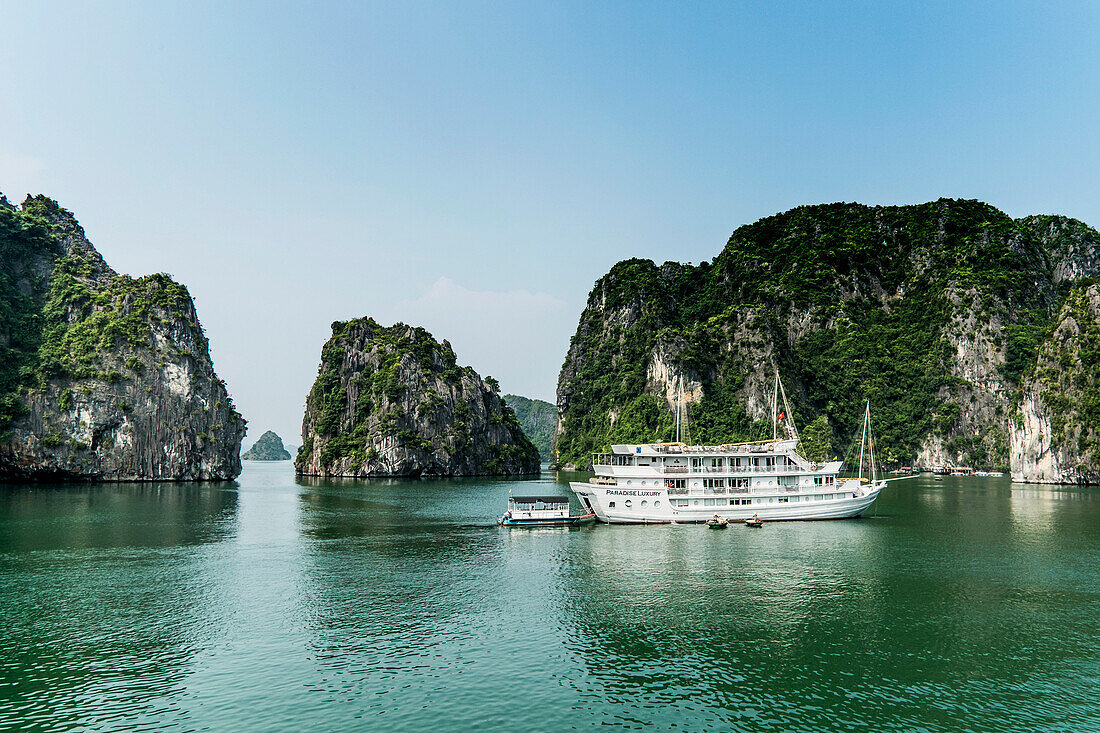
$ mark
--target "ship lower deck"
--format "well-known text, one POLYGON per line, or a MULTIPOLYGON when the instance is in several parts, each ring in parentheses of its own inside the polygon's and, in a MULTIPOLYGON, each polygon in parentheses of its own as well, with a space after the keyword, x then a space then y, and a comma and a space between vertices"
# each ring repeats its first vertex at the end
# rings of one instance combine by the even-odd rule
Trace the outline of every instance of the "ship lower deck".
POLYGON ((583 482, 572 482, 570 486, 587 510, 595 513, 598 520, 607 523, 643 524, 648 523, 689 523, 704 522, 717 515, 736 522, 756 516, 765 521, 796 521, 853 518, 862 515, 873 503, 885 484, 847 486, 837 485, 832 491, 811 493, 775 493, 717 497, 708 495, 669 495, 668 490, 625 490, 617 487, 583 482))

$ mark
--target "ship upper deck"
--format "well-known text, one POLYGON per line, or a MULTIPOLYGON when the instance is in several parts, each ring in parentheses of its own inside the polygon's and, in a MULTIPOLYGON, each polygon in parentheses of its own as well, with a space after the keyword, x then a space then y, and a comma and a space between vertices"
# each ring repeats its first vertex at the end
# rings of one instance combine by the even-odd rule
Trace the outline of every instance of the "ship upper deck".
POLYGON ((761 473, 776 474, 833 474, 838 473, 843 462, 833 461, 820 464, 808 460, 795 452, 797 440, 774 440, 721 446, 689 446, 682 444, 644 444, 614 445, 611 453, 594 454, 592 460, 594 472, 599 476, 630 477, 681 474, 705 474, 730 476, 761 473))
POLYGON ((792 453, 795 449, 798 441, 793 439, 780 439, 717 445, 718 446, 690 445, 683 443, 621 444, 613 444, 610 452, 614 455, 662 456, 688 455, 699 457, 719 457, 759 455, 769 453, 792 453))

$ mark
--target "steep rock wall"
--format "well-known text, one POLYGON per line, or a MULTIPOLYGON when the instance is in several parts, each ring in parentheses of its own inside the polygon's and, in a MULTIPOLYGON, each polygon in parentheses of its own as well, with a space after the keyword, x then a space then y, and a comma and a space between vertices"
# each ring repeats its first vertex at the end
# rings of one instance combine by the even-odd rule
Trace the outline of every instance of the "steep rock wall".
POLYGON ((449 342, 438 343, 424 329, 398 324, 385 328, 369 318, 332 323, 332 338, 324 345, 318 377, 309 393, 303 423, 303 443, 296 460, 296 471, 303 476, 452 476, 537 474, 540 469, 538 451, 522 431, 511 408, 503 404, 494 381, 483 380, 469 367, 459 367, 449 342))
POLYGON ((1035 367, 1025 382, 1021 402, 1011 422, 1012 477, 1024 482, 1100 484, 1100 289, 1090 282, 1074 288, 1058 316, 1051 336, 1040 349, 1035 367))
POLYGON ((29 197, 18 209, 0 198, 0 371, 0 479, 123 480, 215 480, 235 478, 240 473, 239 448, 245 425, 213 369, 206 340, 187 289, 161 274, 135 279, 112 271, 93 247, 72 214, 45 197, 29 197))

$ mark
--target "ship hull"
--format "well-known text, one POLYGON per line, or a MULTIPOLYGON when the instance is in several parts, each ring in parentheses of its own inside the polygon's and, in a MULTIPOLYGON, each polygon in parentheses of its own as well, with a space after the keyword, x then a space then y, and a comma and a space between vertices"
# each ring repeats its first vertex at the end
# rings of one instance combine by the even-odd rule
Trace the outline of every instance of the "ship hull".
POLYGON ((738 505, 729 505, 730 498, 695 495, 669 497, 668 490, 625 490, 616 487, 582 482, 571 482, 570 486, 586 509, 594 513, 598 521, 611 524, 686 523, 703 523, 717 515, 732 521, 742 521, 756 516, 765 521, 799 521, 853 518, 861 515, 869 509, 885 486, 885 482, 841 491, 839 487, 828 495, 836 498, 817 499, 821 494, 778 494, 738 496, 735 500, 752 502, 738 505), (674 506, 670 499, 687 500, 689 505, 685 507, 674 506))

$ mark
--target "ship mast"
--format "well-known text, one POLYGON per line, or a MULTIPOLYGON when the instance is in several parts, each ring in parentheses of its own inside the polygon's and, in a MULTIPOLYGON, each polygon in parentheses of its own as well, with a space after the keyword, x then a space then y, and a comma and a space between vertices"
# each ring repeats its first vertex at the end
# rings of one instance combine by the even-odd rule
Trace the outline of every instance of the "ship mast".
POLYGON ((779 379, 777 371, 777 383, 782 397, 785 420, 784 426, 787 433, 787 438, 797 441, 798 437, 797 430, 793 419, 793 415, 783 387, 782 383, 779 379))
POLYGON ((773 440, 777 439, 778 433, 778 420, 777 413, 779 389, 779 383, 780 385, 778 370, 776 370, 775 379, 775 385, 773 389, 772 408, 773 430, 773 440))
POLYGON ((862 480, 862 474, 863 460, 865 452, 865 447, 869 448, 870 462, 870 480, 874 482, 874 460, 873 443, 870 439, 870 426, 869 399, 865 407, 865 416, 861 438, 861 448, 858 477, 862 480))
POLYGON ((783 386, 777 369, 776 370, 772 401, 773 441, 778 439, 778 424, 780 419, 784 419, 784 429, 786 433, 786 439, 798 440, 798 436, 790 406, 783 386), (782 413, 780 409, 780 398, 782 402, 782 413))
POLYGON ((677 400, 677 406, 675 420, 675 440, 677 443, 681 442, 681 417, 682 395, 682 376, 681 376, 678 383, 677 400))
POLYGON ((870 480, 873 485, 875 478, 876 464, 872 434, 870 422, 869 399, 867 402, 865 416, 867 428, 868 440, 868 446, 870 458, 870 480))

